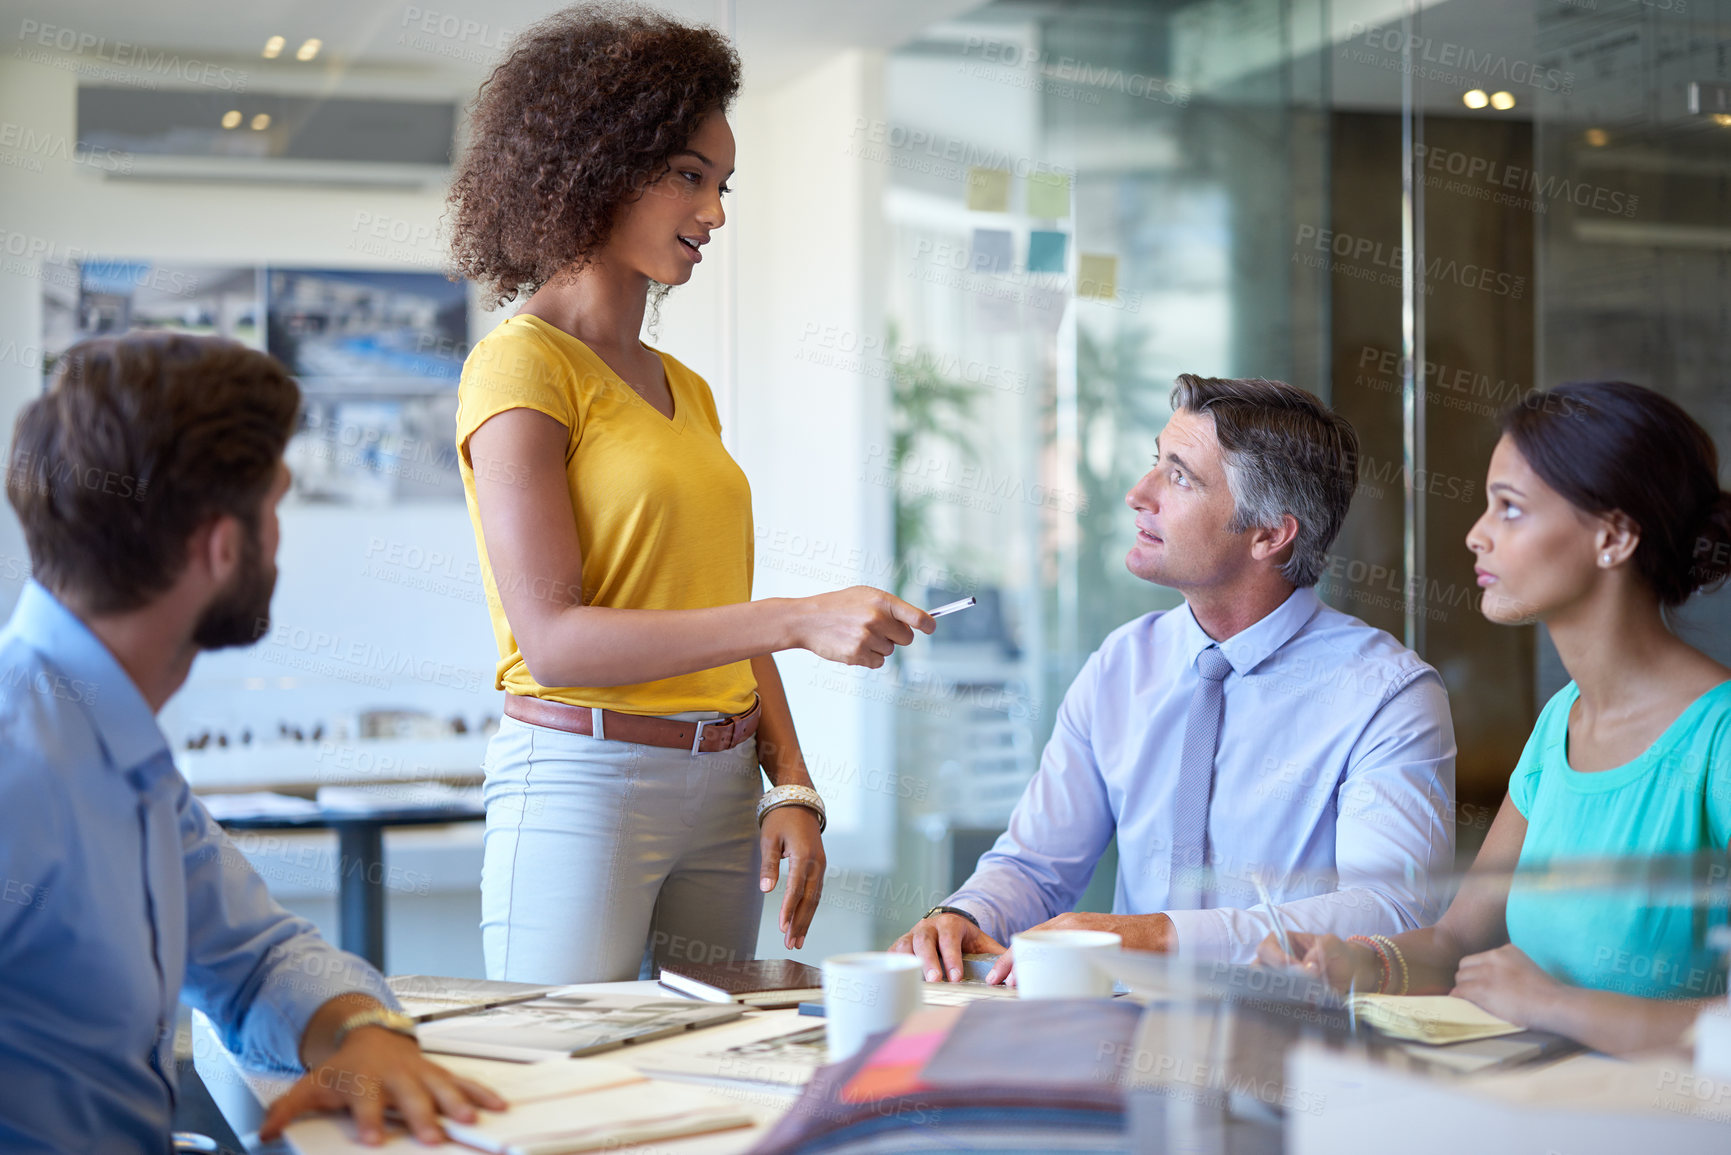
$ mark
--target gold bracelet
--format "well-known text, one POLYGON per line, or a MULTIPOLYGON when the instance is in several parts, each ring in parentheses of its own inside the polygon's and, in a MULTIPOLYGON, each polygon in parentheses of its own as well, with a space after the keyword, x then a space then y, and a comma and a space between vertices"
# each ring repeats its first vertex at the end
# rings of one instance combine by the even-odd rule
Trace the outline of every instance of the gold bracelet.
POLYGON ((1353 935, 1346 939, 1347 943, 1360 943, 1372 950, 1378 967, 1379 977, 1375 993, 1382 994, 1387 993, 1387 988, 1393 974, 1393 964, 1388 954, 1372 935, 1353 935))

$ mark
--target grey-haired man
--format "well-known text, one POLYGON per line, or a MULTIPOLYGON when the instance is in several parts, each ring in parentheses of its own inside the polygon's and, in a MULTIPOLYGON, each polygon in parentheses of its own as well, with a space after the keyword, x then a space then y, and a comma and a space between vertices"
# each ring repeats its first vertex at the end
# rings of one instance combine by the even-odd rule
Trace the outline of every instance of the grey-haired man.
POLYGON ((1245 963, 1274 925, 1256 887, 1266 885, 1283 923, 1336 934, 1393 933, 1434 920, 1439 899, 1428 878, 1452 867, 1455 746, 1446 693, 1438 673, 1385 632, 1323 605, 1314 592, 1357 482, 1357 438, 1349 424, 1306 391, 1275 381, 1182 377, 1172 394, 1173 416, 1157 438, 1155 465, 1127 495, 1136 534, 1125 563, 1138 578, 1182 592, 1184 606, 1141 616, 1108 635, 1067 692, 1041 763, 1003 834, 966 883, 894 945, 923 959, 928 979, 959 979, 963 952, 1003 953, 988 981, 1008 978, 1014 963, 1002 944, 1034 927, 1103 929, 1120 934, 1126 947, 1245 963), (1113 914, 1070 913, 1114 835, 1120 853, 1113 914))

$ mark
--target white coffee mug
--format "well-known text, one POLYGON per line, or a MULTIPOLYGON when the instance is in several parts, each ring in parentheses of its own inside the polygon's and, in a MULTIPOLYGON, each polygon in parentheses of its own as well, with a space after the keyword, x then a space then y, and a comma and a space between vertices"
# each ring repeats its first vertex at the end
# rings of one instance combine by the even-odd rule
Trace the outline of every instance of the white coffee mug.
POLYGON ((826 1034, 830 1062, 839 1062, 856 1054, 869 1036, 898 1025, 921 1005, 921 963, 914 955, 885 952, 858 952, 829 957, 822 965, 826 1034))
POLYGON ((1015 979, 1020 998, 1040 998, 1106 997, 1112 995, 1114 980, 1106 964, 1122 945, 1119 934, 1103 931, 1054 929, 1028 931, 1011 937, 1015 979))

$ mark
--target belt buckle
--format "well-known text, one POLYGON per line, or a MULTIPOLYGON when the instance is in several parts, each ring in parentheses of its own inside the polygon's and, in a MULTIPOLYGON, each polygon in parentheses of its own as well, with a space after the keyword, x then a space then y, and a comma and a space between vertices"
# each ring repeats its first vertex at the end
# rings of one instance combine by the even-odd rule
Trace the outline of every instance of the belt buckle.
POLYGON ((694 737, 690 752, 694 756, 700 753, 700 746, 705 726, 721 721, 722 719, 697 720, 695 727, 694 737))

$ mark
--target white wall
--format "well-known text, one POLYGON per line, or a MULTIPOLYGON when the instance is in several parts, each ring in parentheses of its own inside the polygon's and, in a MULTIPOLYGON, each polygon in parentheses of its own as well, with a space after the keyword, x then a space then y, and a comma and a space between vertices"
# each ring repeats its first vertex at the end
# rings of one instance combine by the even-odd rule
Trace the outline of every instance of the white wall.
MULTIPOLYGON (((4 356, 12 347, 39 346, 42 321, 38 254, 135 258, 185 263, 437 268, 441 252, 432 235, 443 207, 441 193, 293 185, 176 183, 105 179, 97 167, 57 160, 51 148, 38 173, 21 166, 0 166, 0 203, 7 204, 0 249, 0 418, 9 434, 18 407, 39 391, 39 359, 4 356), (363 222, 400 221, 425 229, 425 241, 394 245, 374 239, 363 222)), ((366 525, 350 510, 311 506, 285 508, 276 616, 285 624, 317 625, 368 653, 401 655, 422 666, 490 667, 490 640, 482 607, 444 597, 406 593, 400 583, 361 576, 366 544, 376 535, 422 543, 431 550, 473 552, 463 506, 445 501, 374 514, 366 525)), ((319 679, 284 664, 285 654, 222 654, 206 658, 163 718, 173 738, 186 718, 211 719, 254 714, 312 720, 335 694, 351 706, 412 704, 473 715, 487 709, 493 694, 448 692, 459 679, 449 673, 426 680, 408 678, 370 700, 365 666, 329 651, 298 654, 315 661, 335 658, 340 677, 319 679), (264 679, 268 703, 226 701, 246 678, 264 679)), ((0 61, 0 102, 6 121, 51 139, 75 140, 76 73, 9 57, 0 61)), ((10 507, 0 517, 0 579, 17 578, 22 568, 2 563, 25 553, 10 507)), ((20 583, 0 584, 0 600, 9 607, 20 583)))

